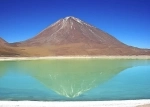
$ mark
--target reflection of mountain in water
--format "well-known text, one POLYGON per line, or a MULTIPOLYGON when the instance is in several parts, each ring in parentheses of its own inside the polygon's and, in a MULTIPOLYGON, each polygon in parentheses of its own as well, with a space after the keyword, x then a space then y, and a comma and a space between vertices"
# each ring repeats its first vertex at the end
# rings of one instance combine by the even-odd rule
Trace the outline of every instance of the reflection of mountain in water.
POLYGON ((47 60, 27 61, 19 61, 9 62, 3 61, 5 62, 0 62, 0 78, 8 69, 12 69, 17 71, 24 72, 30 75, 38 80, 50 89, 61 95, 71 98, 76 97, 89 90, 112 78, 112 77, 116 75, 120 72, 128 68, 135 66, 141 65, 150 64, 150 61, 142 60, 117 60, 113 59, 113 60, 92 59, 88 60, 84 59, 70 59, 66 60, 47 60))
POLYGON ((123 70, 128 68, 132 66, 128 63, 131 61, 123 60, 124 61, 116 60, 48 60, 46 61, 42 60, 40 61, 25 61, 22 63, 19 62, 26 70, 31 75, 48 87, 57 93, 64 96, 71 98, 76 97, 80 95, 86 91, 91 89, 108 80, 123 70))
POLYGON ((6 71, 7 68, 7 64, 9 64, 5 61, 0 61, 0 77, 4 75, 7 70, 6 71))

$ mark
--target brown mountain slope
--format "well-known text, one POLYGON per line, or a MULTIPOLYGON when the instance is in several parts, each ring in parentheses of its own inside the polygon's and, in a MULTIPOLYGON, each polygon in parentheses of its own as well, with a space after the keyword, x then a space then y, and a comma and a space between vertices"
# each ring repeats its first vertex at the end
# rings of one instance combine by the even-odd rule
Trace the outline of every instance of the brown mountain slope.
POLYGON ((66 18, 58 20, 57 22, 48 27, 42 31, 36 36, 28 40, 11 44, 11 48, 16 49, 20 54, 18 55, 35 56, 57 56, 62 55, 60 56, 67 55, 150 55, 150 50, 148 49, 141 49, 129 46, 125 44, 124 44, 112 36, 93 26, 84 22, 77 18, 73 17, 66 17, 66 18))
POLYGON ((4 45, 6 46, 1 46, 0 44, 0 57, 12 57, 16 56, 14 57, 27 56, 32 56, 28 54, 28 52, 23 51, 22 48, 20 48, 8 46, 4 45))
POLYGON ((9 44, 5 41, 5 40, 0 37, 0 46, 5 45, 9 44))
POLYGON ((12 47, 10 44, 0 37, 0 57, 5 56, 27 56, 27 53, 26 52, 22 52, 21 49, 18 48, 18 50, 16 47, 12 47))
POLYGON ((77 18, 73 17, 66 17, 66 18, 58 20, 58 21, 42 31, 36 36, 28 40, 14 44, 15 45, 24 48, 23 50, 32 56, 40 56, 59 55, 150 55, 150 50, 141 49, 129 46, 124 44, 112 36, 93 26, 84 22, 77 18))
POLYGON ((22 42, 23 45, 28 46, 42 46, 59 45, 79 43, 83 43, 90 46, 90 45, 95 44, 111 46, 125 46, 124 44, 119 41, 115 38, 108 34, 86 23, 82 21, 81 20, 74 17, 67 17, 63 19, 61 19, 41 32, 36 36, 33 38, 26 41, 22 42))
POLYGON ((0 56, 18 56, 19 55, 18 52, 17 52, 14 50, 8 47, 2 46, 0 46, 0 56))

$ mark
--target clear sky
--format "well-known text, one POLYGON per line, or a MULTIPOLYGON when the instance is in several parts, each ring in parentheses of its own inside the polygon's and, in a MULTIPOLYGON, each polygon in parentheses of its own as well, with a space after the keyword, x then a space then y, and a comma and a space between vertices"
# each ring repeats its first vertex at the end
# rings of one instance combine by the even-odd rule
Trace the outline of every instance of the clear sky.
POLYGON ((150 0, 0 0, 0 36, 4 39, 9 42, 13 42, 22 41, 33 37, 45 28, 56 21, 67 16, 73 16, 78 18, 112 35, 122 42, 132 46, 146 48, 150 48, 150 0))

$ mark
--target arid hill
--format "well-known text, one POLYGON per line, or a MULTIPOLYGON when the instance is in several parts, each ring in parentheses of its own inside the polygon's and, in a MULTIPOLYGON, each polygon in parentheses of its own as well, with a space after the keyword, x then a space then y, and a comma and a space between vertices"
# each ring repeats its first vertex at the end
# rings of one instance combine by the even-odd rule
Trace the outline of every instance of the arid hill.
POLYGON ((9 44, 5 41, 5 40, 0 37, 0 46, 5 45, 9 44))
POLYGON ((7 55, 11 53, 11 50, 7 48, 7 44, 8 44, 5 40, 0 37, 0 56, 7 55))
POLYGON ((121 42, 112 36, 105 32, 75 17, 66 17, 66 18, 58 20, 57 22, 51 25, 42 31, 36 36, 28 40, 21 42, 11 44, 12 47, 18 50, 22 53, 27 53, 23 55, 30 56, 50 56, 77 55, 150 55, 150 50, 146 49, 142 49, 134 47, 129 46, 121 42))
POLYGON ((16 56, 27 56, 27 53, 25 52, 21 52, 21 49, 17 49, 16 47, 12 47, 11 44, 10 44, 0 37, 0 57, 13 56, 11 57, 16 56))

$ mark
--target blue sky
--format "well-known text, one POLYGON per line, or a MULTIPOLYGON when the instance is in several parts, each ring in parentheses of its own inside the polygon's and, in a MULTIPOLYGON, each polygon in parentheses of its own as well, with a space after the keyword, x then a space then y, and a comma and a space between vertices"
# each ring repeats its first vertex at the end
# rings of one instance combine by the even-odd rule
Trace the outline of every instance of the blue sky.
POLYGON ((48 26, 61 18, 68 16, 73 16, 78 18, 93 25, 102 30, 112 35, 122 42, 132 46, 144 48, 150 48, 150 0, 0 0, 0 36, 4 39, 9 42, 13 42, 22 41, 33 37, 37 35, 41 31, 48 26))

